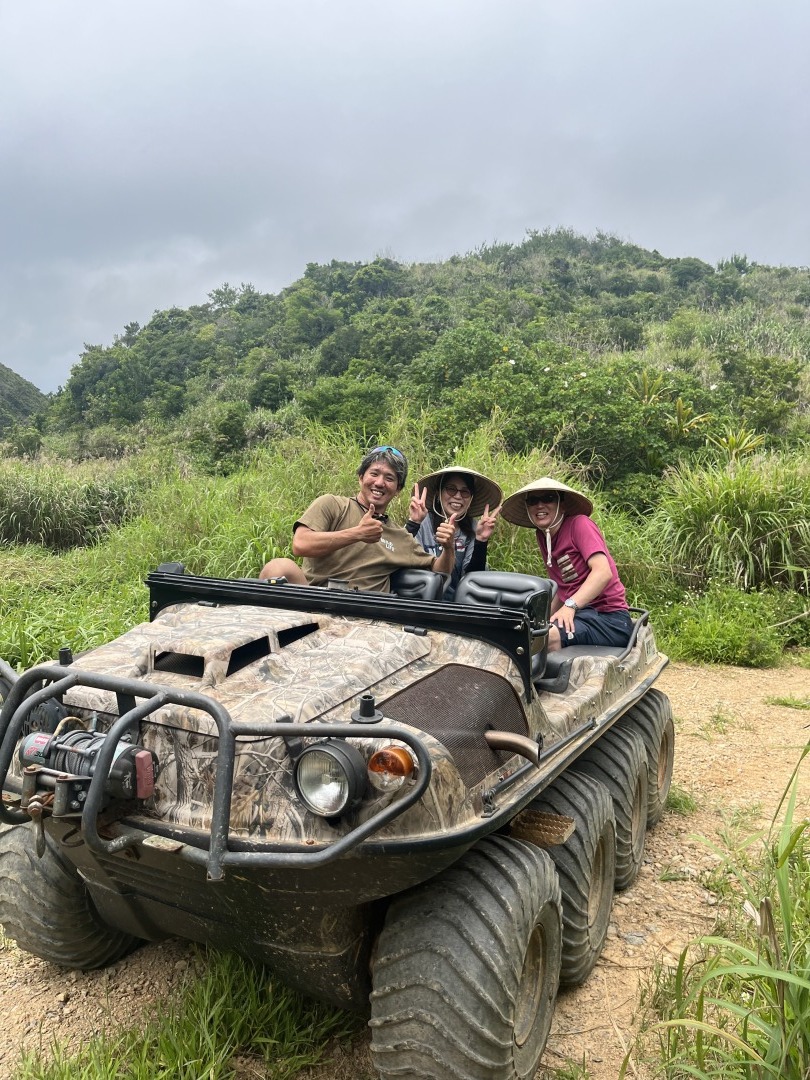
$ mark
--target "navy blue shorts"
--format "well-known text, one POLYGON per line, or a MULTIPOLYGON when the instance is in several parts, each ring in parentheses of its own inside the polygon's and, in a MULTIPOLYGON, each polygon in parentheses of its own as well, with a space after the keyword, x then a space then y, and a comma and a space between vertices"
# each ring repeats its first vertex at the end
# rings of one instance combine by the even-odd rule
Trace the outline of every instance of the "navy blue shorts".
POLYGON ((630 614, 626 609, 607 613, 601 613, 592 608, 588 607, 576 611, 574 623, 574 634, 569 636, 564 630, 560 629, 561 646, 586 645, 621 647, 627 646, 633 626, 630 614))

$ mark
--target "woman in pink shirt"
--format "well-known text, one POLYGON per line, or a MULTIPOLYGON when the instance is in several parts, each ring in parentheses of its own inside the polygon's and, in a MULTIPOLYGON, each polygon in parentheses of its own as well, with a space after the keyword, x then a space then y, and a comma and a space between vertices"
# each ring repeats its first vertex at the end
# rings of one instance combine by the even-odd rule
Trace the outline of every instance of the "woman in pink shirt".
POLYGON ((590 518, 594 506, 587 497, 558 481, 544 477, 525 486, 504 501, 500 516, 516 525, 534 529, 550 577, 558 587, 552 605, 552 624, 549 636, 549 652, 574 645, 601 645, 621 647, 628 643, 633 628, 624 589, 602 533, 590 518))

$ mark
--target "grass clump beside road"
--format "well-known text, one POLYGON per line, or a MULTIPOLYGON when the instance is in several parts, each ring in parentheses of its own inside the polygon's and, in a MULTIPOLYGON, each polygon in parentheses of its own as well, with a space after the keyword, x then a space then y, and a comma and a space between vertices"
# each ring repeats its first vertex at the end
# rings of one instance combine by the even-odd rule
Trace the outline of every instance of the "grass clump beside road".
POLYGON ((92 1037, 77 1054, 67 1054, 57 1043, 42 1053, 25 1054, 11 1080, 226 1080, 237 1075, 237 1065, 266 1080, 288 1080, 304 1067, 320 1061, 329 1038, 344 1037, 357 1029, 358 1021, 349 1014, 310 1002, 271 980, 267 973, 233 954, 207 953, 204 974, 190 979, 175 1000, 157 1002, 142 1023, 126 1031, 92 1037))
POLYGON ((714 877, 713 886, 721 895, 727 915, 723 933, 702 937, 682 952, 675 970, 659 970, 649 1004, 658 1017, 649 1032, 657 1036, 661 1074, 667 1080, 807 1080, 810 1071, 810 821, 797 815, 796 794, 798 768, 782 803, 787 807, 781 824, 772 826, 759 861, 752 856, 753 838, 724 859, 723 873, 714 877))

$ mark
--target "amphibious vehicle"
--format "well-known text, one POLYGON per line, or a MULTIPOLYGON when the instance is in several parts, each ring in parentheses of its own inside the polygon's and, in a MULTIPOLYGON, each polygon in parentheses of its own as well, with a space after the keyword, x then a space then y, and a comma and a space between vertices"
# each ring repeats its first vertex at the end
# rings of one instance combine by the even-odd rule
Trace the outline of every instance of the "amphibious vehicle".
POLYGON ((86 969, 111 964, 142 942, 177 936, 245 953, 303 992, 370 1015, 373 1061, 381 1077, 449 1077, 503 1080, 533 1077, 546 1041, 558 987, 587 979, 604 944, 614 889, 630 886, 640 867, 646 829, 660 818, 673 770, 674 733, 669 702, 653 685, 665 665, 646 612, 635 610, 633 638, 626 650, 576 647, 546 654, 552 585, 543 577, 488 571, 466 575, 452 604, 441 601, 443 578, 426 571, 399 571, 389 596, 250 579, 226 580, 191 575, 175 562, 148 575, 149 621, 76 658, 69 651, 20 675, 0 660, 0 787, 0 922, 23 949, 64 967, 86 969))

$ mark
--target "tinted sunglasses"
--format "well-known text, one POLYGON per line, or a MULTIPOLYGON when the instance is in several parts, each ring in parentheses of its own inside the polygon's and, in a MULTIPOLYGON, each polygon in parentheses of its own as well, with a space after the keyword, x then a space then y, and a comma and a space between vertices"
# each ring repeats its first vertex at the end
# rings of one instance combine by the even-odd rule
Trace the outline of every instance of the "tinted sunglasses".
POLYGON ((552 503, 556 501, 561 497, 559 493, 542 492, 544 493, 533 493, 526 496, 526 505, 530 507, 543 503, 552 503))
POLYGON ((373 448, 369 453, 376 453, 389 452, 403 459, 404 456, 401 451, 392 446, 386 445, 384 446, 378 446, 373 448))

